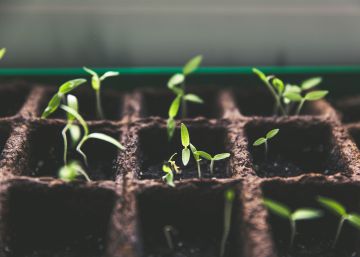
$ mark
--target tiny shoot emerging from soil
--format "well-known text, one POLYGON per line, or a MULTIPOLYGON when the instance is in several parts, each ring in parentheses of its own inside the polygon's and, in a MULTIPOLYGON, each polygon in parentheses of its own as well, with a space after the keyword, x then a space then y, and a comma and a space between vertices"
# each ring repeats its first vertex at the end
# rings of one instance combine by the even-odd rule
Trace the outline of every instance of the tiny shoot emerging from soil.
POLYGON ((328 91, 324 90, 320 90, 316 91, 312 91, 305 94, 305 96, 303 96, 299 93, 293 92, 284 93, 286 94, 284 96, 288 99, 293 102, 299 102, 299 104, 296 110, 295 114, 298 115, 299 115, 303 106, 306 101, 316 101, 321 99, 325 97, 328 93, 328 91))
POLYGON ((333 242, 332 247, 335 248, 344 223, 346 221, 348 221, 351 225, 360 230, 360 215, 355 213, 347 213, 346 209, 343 205, 336 201, 336 200, 325 197, 319 196, 317 199, 320 204, 325 208, 332 212, 340 218, 335 237, 333 242))
POLYGON ((196 154, 204 158, 205 159, 210 161, 210 173, 213 174, 214 172, 214 163, 215 161, 219 161, 230 157, 230 153, 223 153, 217 154, 213 156, 212 156, 208 153, 204 151, 196 151, 196 154))
POLYGON ((118 76, 119 74, 118 72, 112 71, 105 72, 102 76, 100 76, 93 70, 86 67, 83 67, 84 70, 92 76, 91 84, 96 96, 96 114, 99 119, 103 119, 105 118, 102 106, 101 99, 101 84, 106 78, 111 77, 118 76))
POLYGON ((163 164, 162 170, 167 174, 162 177, 162 178, 169 186, 174 187, 175 187, 174 180, 174 173, 180 173, 180 171, 179 166, 177 166, 175 161, 172 160, 177 153, 174 153, 170 158, 165 164, 163 164))
POLYGON ((65 165, 62 167, 61 168, 59 172, 59 178, 67 182, 71 182, 77 179, 77 177, 82 176, 89 182, 91 181, 91 180, 87 174, 81 166, 79 162, 75 161, 71 161, 70 163, 65 165))
POLYGON ((6 48, 1 48, 0 51, 0 60, 3 58, 6 52, 6 48))
POLYGON ((279 129, 272 129, 267 133, 265 137, 261 137, 256 140, 253 144, 253 146, 259 146, 263 144, 264 144, 265 154, 265 160, 267 160, 268 152, 268 140, 274 137, 279 133, 279 129))
POLYGON ((233 202, 235 197, 235 193, 233 189, 228 189, 227 191, 226 189, 224 196, 225 200, 224 211, 224 226, 223 233, 221 241, 220 250, 220 257, 223 257, 225 253, 226 245, 226 244, 230 230, 231 224, 231 218, 232 214, 233 202))
POLYGON ((166 225, 163 230, 166 241, 170 250, 173 251, 175 247, 173 240, 173 236, 177 234, 177 230, 172 226, 170 225, 166 225))
POLYGON ((293 212, 290 209, 290 208, 283 204, 272 200, 270 199, 263 199, 264 204, 271 212, 280 217, 289 220, 291 229, 290 242, 289 247, 292 248, 294 241, 294 240, 296 233, 296 221, 302 220, 306 220, 315 219, 322 217, 323 214, 322 211, 316 209, 304 208, 298 209, 293 212))

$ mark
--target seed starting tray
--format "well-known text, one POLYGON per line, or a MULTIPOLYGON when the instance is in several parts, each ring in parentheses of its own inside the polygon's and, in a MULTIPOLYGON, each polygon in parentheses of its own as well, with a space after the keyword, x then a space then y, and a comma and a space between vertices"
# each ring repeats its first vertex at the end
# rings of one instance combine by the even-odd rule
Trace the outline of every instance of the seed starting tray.
POLYGON ((351 211, 360 211, 360 162, 358 146, 360 142, 360 97, 352 96, 330 101, 322 100, 305 104, 302 116, 270 117, 272 106, 271 97, 258 80, 256 88, 219 88, 203 87, 195 92, 205 99, 205 105, 189 105, 190 118, 176 121, 185 123, 189 129, 191 143, 212 154, 226 151, 232 154, 230 158, 214 165, 218 167, 215 177, 209 175, 203 165, 204 177, 200 180, 192 170, 176 178, 176 187, 172 188, 165 184, 156 168, 173 153, 181 151, 180 134, 177 128, 173 140, 169 142, 166 135, 166 115, 172 96, 164 89, 143 88, 121 92, 104 89, 102 97, 107 120, 95 120, 94 97, 91 90, 80 88, 74 94, 79 98, 80 112, 87 120, 91 131, 104 132, 118 139, 126 147, 126 151, 119 151, 112 146, 96 141, 87 143, 85 149, 90 161, 87 170, 93 181, 89 183, 81 180, 69 184, 56 178, 62 163, 62 146, 61 129, 67 124, 60 111, 51 118, 43 120, 39 117, 57 87, 17 82, 3 83, 0 88, 0 144, 2 151, 0 165, 0 256, 13 257, 38 256, 137 257, 184 256, 207 257, 218 256, 223 227, 224 190, 234 187, 236 194, 232 216, 232 223, 226 251, 226 257, 343 256, 355 256, 359 246, 359 233, 349 226, 345 226, 336 249, 325 250, 335 234, 337 218, 330 214, 319 221, 306 221, 299 223, 295 249, 288 250, 289 228, 286 222, 270 214, 262 203, 262 197, 268 197, 282 202, 292 207, 319 207, 315 200, 318 194, 340 200, 351 211), (269 153, 282 157, 281 161, 264 167, 263 148, 252 148, 252 142, 272 128, 280 128, 280 133, 269 144, 269 153), (163 232, 165 225, 172 225, 178 232, 174 237, 176 252, 169 252, 163 232))

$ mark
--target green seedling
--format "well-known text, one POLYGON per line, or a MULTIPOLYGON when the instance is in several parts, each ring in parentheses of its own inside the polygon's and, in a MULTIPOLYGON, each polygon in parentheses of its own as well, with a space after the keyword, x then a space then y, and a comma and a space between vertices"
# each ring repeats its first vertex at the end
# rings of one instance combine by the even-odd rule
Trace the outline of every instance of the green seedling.
POLYGON ((263 144, 264 144, 265 154, 265 160, 267 160, 268 152, 268 140, 274 137, 279 133, 279 129, 272 129, 267 133, 265 137, 261 137, 256 140, 253 144, 253 146, 259 146, 263 144))
POLYGON ((324 90, 319 90, 317 91, 312 91, 305 94, 305 96, 302 96, 300 93, 292 92, 285 93, 284 97, 285 97, 291 101, 294 102, 299 102, 299 104, 296 110, 296 115, 299 115, 303 106, 306 101, 314 101, 319 100, 325 97, 328 93, 328 91, 324 90))
POLYGON ((198 176, 200 179, 202 176, 201 167, 200 163, 202 159, 201 159, 199 154, 196 152, 198 152, 196 148, 193 144, 190 143, 190 148, 194 158, 197 166, 198 176))
POLYGON ((6 52, 6 48, 1 48, 0 51, 0 60, 3 58, 6 52))
POLYGON ((172 76, 169 80, 167 86, 176 96, 172 102, 169 109, 168 115, 169 117, 167 123, 168 136, 170 140, 174 133, 176 125, 175 118, 178 114, 181 105, 181 112, 182 118, 187 118, 187 102, 191 102, 199 104, 203 103, 203 101, 198 95, 186 93, 186 87, 185 83, 186 81, 186 77, 195 71, 200 65, 202 61, 202 56, 198 55, 187 62, 183 68, 182 73, 177 73, 172 76))
POLYGON ((183 147, 182 154, 182 161, 184 166, 186 166, 188 163, 190 159, 190 148, 189 150, 190 143, 190 138, 188 130, 185 124, 181 123, 181 142, 183 147))
POLYGON ((177 234, 177 230, 172 226, 171 225, 167 225, 165 226, 164 226, 163 230, 166 241, 170 250, 174 250, 175 246, 174 247, 173 236, 177 234))
POLYGON ((293 212, 290 209, 290 208, 283 204, 272 200, 270 199, 264 199, 263 201, 265 206, 273 213, 278 216, 285 219, 288 219, 290 223, 291 232, 290 239, 290 248, 292 248, 294 241, 294 240, 296 233, 296 221, 303 220, 309 220, 319 218, 323 215, 322 211, 316 209, 304 208, 298 209, 293 212))
POLYGON ((62 101, 65 101, 65 96, 72 91, 78 87, 86 82, 86 80, 84 79, 75 79, 66 82, 60 86, 56 94, 52 97, 47 106, 42 114, 41 118, 44 119, 46 118, 57 110, 61 104, 62 101))
POLYGON ((214 168, 214 163, 215 161, 219 161, 230 157, 230 153, 225 153, 217 154, 213 156, 212 156, 208 153, 204 151, 197 151, 196 154, 210 161, 210 173, 213 174, 214 168))
POLYGON ((220 257, 223 257, 225 253, 226 247, 226 243, 229 235, 231 224, 231 218, 232 214, 233 202, 235 197, 235 193, 233 189, 229 189, 225 191, 224 198, 225 202, 224 209, 224 227, 220 248, 220 257))
POLYGON ((70 163, 65 165, 60 169, 59 174, 59 178, 67 182, 71 182, 75 180, 76 180, 77 177, 82 176, 89 182, 91 181, 91 180, 87 174, 81 166, 77 161, 71 161, 70 163))
POLYGON ((177 166, 175 161, 172 160, 177 153, 174 153, 167 162, 163 164, 162 170, 167 174, 162 177, 162 178, 169 186, 174 187, 175 187, 174 180, 174 173, 180 173, 180 171, 179 166, 177 166))
POLYGON ((336 234, 332 245, 333 249, 336 245, 343 226, 345 221, 348 221, 351 225, 360 230, 360 215, 355 213, 347 213, 346 209, 343 205, 336 201, 332 199, 325 197, 319 196, 317 199, 320 204, 327 209, 332 212, 340 218, 339 225, 338 223, 336 234))
POLYGON ((99 119, 103 119, 105 118, 102 106, 101 99, 101 84, 106 78, 111 77, 117 76, 120 74, 117 72, 113 71, 109 71, 105 73, 101 76, 98 75, 95 71, 90 69, 86 67, 83 67, 84 70, 92 76, 91 84, 96 96, 96 114, 99 119))
POLYGON ((82 147, 85 143, 86 142, 91 139, 95 139, 107 142, 113 145, 119 149, 121 150, 125 150, 125 147, 121 145, 118 141, 111 137, 105 134, 101 133, 89 133, 89 129, 87 124, 80 114, 77 111, 70 107, 65 105, 61 105, 60 108, 65 111, 69 114, 73 116, 79 122, 83 129, 84 133, 82 138, 78 144, 76 148, 76 150, 83 158, 86 165, 88 165, 88 162, 86 154, 82 151, 82 147))

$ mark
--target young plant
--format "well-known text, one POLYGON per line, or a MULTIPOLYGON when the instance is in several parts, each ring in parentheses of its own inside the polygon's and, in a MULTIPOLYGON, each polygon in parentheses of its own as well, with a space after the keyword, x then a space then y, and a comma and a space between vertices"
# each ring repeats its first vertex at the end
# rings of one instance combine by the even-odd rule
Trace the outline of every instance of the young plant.
POLYGON ((271 212, 280 217, 289 220, 290 224, 291 231, 290 240, 290 248, 293 246, 294 240, 296 233, 296 221, 303 220, 307 220, 319 218, 323 215, 322 211, 316 209, 304 208, 298 209, 293 212, 290 209, 290 208, 283 204, 272 200, 270 199, 263 199, 264 204, 271 212))
POLYGON ((338 239, 345 221, 348 221, 351 225, 360 230, 360 215, 355 213, 347 213, 346 208, 341 204, 333 199, 332 199, 325 197, 319 196, 317 199, 320 204, 325 208, 332 212, 340 218, 337 228, 336 234, 332 245, 333 249, 336 246, 338 239))
POLYGON ((0 51, 0 60, 3 58, 6 52, 6 48, 1 48, 0 51))
POLYGON ((96 114, 99 119, 103 119, 105 118, 102 106, 101 99, 101 84, 106 78, 111 77, 117 76, 120 74, 117 72, 113 71, 109 71, 105 73, 101 76, 98 75, 95 71, 90 69, 86 67, 83 67, 84 70, 91 75, 92 75, 92 79, 91 83, 92 87, 95 92, 96 98, 96 114))
POLYGON ((219 161, 230 157, 230 153, 223 153, 217 154, 213 156, 212 156, 208 153, 204 151, 197 151, 196 154, 210 161, 210 173, 213 174, 214 168, 214 163, 215 161, 219 161))
POLYGON ((59 172, 59 178, 67 182, 71 182, 75 180, 76 180, 77 177, 82 176, 89 182, 91 181, 91 180, 78 161, 72 161, 68 164, 66 164, 62 167, 61 168, 59 172))
POLYGON ((172 160, 177 153, 174 153, 167 162, 163 164, 162 170, 167 174, 162 177, 162 178, 169 186, 174 187, 175 187, 174 180, 174 173, 180 173, 180 171, 179 166, 177 166, 175 161, 172 160))
POLYGON ((198 176, 200 179, 202 176, 201 167, 200 163, 202 159, 201 159, 199 154, 196 152, 198 152, 196 148, 193 144, 190 143, 190 148, 194 158, 197 166, 198 176))
POLYGON ((224 198, 225 202, 224 209, 224 227, 220 248, 220 257, 223 257, 225 253, 226 245, 226 244, 230 230, 231 224, 232 211, 234 198, 235 198, 235 193, 233 189, 229 189, 225 191, 224 198))
POLYGON ((47 106, 42 114, 41 118, 44 119, 46 118, 57 110, 61 104, 61 101, 64 101, 66 95, 75 89, 79 86, 85 83, 87 81, 84 79, 76 79, 65 82, 61 85, 58 90, 56 94, 52 97, 47 106))
POLYGON ((296 115, 299 115, 303 106, 306 101, 314 101, 319 100, 325 97, 328 93, 328 91, 324 90, 319 90, 317 91, 312 91, 305 94, 305 96, 302 96, 301 93, 291 92, 285 93, 284 96, 285 97, 291 101, 294 102, 299 102, 298 106, 296 110, 296 115))
POLYGON ((267 133, 265 137, 261 137, 256 140, 253 144, 253 146, 259 146, 263 144, 264 144, 265 154, 265 160, 267 160, 268 152, 268 140, 274 137, 279 133, 279 129, 272 129, 267 133))
POLYGON ((181 123, 181 142, 183 146, 182 155, 182 161, 184 166, 186 166, 188 163, 190 159, 190 148, 189 150, 190 142, 190 138, 188 130, 185 124, 181 123))
POLYGON ((173 236, 177 234, 177 230, 172 226, 170 225, 165 225, 163 229, 164 235, 169 248, 171 251, 174 250, 175 246, 174 248, 173 236))
POLYGON ((168 114, 169 116, 167 123, 168 136, 170 140, 173 135, 175 128, 175 118, 178 114, 181 105, 181 112, 182 118, 187 118, 187 102, 191 102, 200 104, 204 102, 200 97, 194 94, 190 94, 186 93, 186 87, 185 83, 186 81, 186 77, 195 71, 200 65, 202 61, 202 56, 198 55, 193 58, 185 64, 183 68, 182 73, 177 73, 172 76, 169 80, 167 86, 176 96, 172 102, 170 106, 168 114))
POLYGON ((61 105, 60 108, 65 111, 69 114, 75 117, 75 119, 79 122, 83 129, 84 133, 83 137, 82 138, 76 148, 76 150, 83 158, 86 165, 88 165, 87 155, 83 152, 81 148, 88 140, 93 139, 101 140, 109 143, 121 150, 125 150, 124 146, 121 145, 118 141, 111 137, 105 134, 101 133, 89 133, 89 129, 87 124, 80 114, 75 110, 70 107, 65 105, 61 105))

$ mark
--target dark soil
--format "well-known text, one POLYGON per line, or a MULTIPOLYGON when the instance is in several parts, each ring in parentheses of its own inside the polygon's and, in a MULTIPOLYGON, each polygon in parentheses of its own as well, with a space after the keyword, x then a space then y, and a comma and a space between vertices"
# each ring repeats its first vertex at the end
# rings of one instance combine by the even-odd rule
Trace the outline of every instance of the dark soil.
POLYGON ((359 116, 360 110, 360 96, 348 96, 350 97, 345 97, 341 99, 334 101, 335 106, 340 112, 343 123, 349 123, 356 122, 360 121, 360 114, 359 116))
POLYGON ((0 117, 7 117, 16 115, 20 110, 25 103, 27 97, 29 93, 29 88, 23 87, 4 87, 0 89, 0 117))

